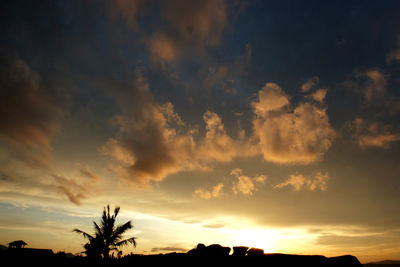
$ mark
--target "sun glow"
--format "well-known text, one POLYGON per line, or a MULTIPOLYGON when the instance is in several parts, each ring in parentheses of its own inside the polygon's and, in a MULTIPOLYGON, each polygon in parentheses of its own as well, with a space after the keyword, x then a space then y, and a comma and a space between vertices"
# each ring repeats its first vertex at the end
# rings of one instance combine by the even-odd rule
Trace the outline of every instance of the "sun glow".
POLYGON ((242 246, 240 245, 253 247, 263 249, 265 253, 270 253, 275 251, 275 244, 278 240, 278 236, 275 232, 271 230, 259 229, 251 229, 249 230, 241 230, 237 231, 236 236, 234 241, 235 245, 242 246))

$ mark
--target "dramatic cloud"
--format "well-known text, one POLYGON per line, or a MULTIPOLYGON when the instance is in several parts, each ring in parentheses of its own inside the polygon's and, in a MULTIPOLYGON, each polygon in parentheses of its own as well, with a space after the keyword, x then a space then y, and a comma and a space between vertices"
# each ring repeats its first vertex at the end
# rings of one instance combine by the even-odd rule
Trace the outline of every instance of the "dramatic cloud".
POLYGON ((295 108, 291 109, 289 98, 276 83, 267 83, 259 92, 257 100, 252 102, 252 104, 255 116, 253 120, 254 136, 258 139, 260 148, 263 156, 266 161, 283 164, 308 164, 314 162, 320 161, 325 153, 331 146, 335 133, 330 124, 328 116, 325 109, 319 105, 306 102, 301 103, 295 108))
MULTIPOLYGON (((180 117, 174 110, 172 103, 158 104, 153 98, 143 75, 139 74, 127 97, 126 93, 120 100, 124 109, 124 115, 118 116, 114 119, 114 123, 119 129, 118 135, 111 139, 100 149, 103 153, 112 156, 116 161, 109 167, 127 180, 147 187, 149 181, 160 181, 169 175, 185 170, 210 170, 215 162, 230 162, 235 158, 244 158, 262 154, 266 161, 283 164, 293 163, 307 164, 321 160, 324 154, 330 146, 335 133, 329 123, 325 109, 317 103, 301 103, 291 111, 289 98, 277 84, 269 83, 260 91, 258 100, 252 103, 255 117, 253 121, 254 131, 253 136, 247 139, 242 133, 237 140, 229 136, 219 115, 211 111, 206 111, 203 116, 205 124, 205 136, 198 136, 198 130, 184 123, 180 117)), ((248 194, 253 191, 251 185, 254 181, 241 176, 234 192, 248 194)))
POLYGON ((222 189, 224 185, 222 183, 216 184, 218 185, 213 186, 212 190, 208 190, 203 188, 196 189, 193 194, 193 197, 197 197, 203 199, 208 200, 212 198, 216 198, 220 196, 222 192, 222 189))
POLYGON ((302 83, 301 90, 303 92, 307 92, 309 91, 315 86, 319 83, 319 77, 317 76, 313 76, 313 77, 309 79, 303 84, 302 83))
POLYGON ((184 163, 188 159, 193 158, 192 154, 194 150, 195 143, 191 135, 179 134, 172 126, 174 122, 170 120, 179 116, 174 113, 171 106, 168 108, 163 108, 155 102, 149 90, 148 85, 141 74, 138 74, 136 80, 127 96, 119 97, 125 111, 125 115, 116 117, 114 122, 119 128, 119 133, 117 138, 109 140, 105 146, 100 149, 105 153, 112 156, 124 165, 116 165, 121 176, 140 184, 145 184, 150 180, 158 181, 163 179, 166 175, 177 172, 181 169, 190 168, 190 162, 184 163))
POLYGON ((206 127, 205 136, 195 138, 198 131, 185 124, 174 110, 172 103, 166 103, 160 106, 153 98, 143 75, 139 74, 128 95, 124 94, 120 99, 124 110, 124 115, 118 116, 112 121, 119 129, 118 135, 114 138, 110 138, 104 146, 100 148, 103 153, 112 156, 117 162, 111 165, 111 169, 127 180, 146 186, 149 181, 160 181, 169 175, 184 170, 209 170, 214 162, 228 162, 237 157, 245 157, 256 154, 256 149, 246 140, 233 140, 227 133, 220 117, 214 112, 206 111, 203 116, 206 127))
POLYGON ((312 191, 318 190, 325 191, 327 190, 327 183, 329 179, 329 176, 327 172, 323 173, 321 172, 317 172, 319 173, 315 174, 314 178, 310 178, 298 173, 290 175, 289 179, 281 183, 274 186, 272 187, 277 188, 292 187, 294 191, 300 191, 304 189, 312 191))
POLYGON ((0 149, 6 149, 11 156, 27 163, 31 166, 42 166, 46 165, 51 155, 52 149, 50 144, 51 138, 57 131, 59 127, 59 118, 62 112, 59 98, 54 89, 49 86, 40 78, 39 74, 32 70, 24 61, 17 57, 13 57, 0 53, 0 86, 2 94, 0 101, 0 149))
POLYGON ((237 180, 233 185, 232 189, 235 195, 241 194, 246 195, 251 195, 256 191, 258 190, 257 186, 261 184, 264 184, 266 179, 267 179, 267 176, 263 175, 259 175, 252 178, 248 177, 249 176, 244 175, 242 169, 238 168, 232 170, 231 175, 236 176, 237 180))

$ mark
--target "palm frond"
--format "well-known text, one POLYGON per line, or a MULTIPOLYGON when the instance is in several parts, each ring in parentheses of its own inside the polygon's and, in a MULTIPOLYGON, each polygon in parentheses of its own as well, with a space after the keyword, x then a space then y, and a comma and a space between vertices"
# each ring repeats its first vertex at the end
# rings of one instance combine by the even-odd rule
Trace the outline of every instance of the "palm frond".
POLYGON ((94 237, 87 233, 79 229, 76 228, 72 231, 77 233, 80 234, 81 234, 86 238, 90 240, 93 240, 94 238, 94 237))
POLYGON ((113 214, 111 214, 110 209, 110 205, 106 205, 103 210, 100 223, 93 222, 95 232, 93 236, 83 231, 78 229, 74 229, 73 231, 84 236, 84 237, 90 241, 84 245, 87 255, 91 255, 97 257, 100 255, 104 258, 108 258, 110 251, 118 251, 118 247, 130 244, 131 243, 136 248, 136 238, 134 237, 122 240, 125 232, 133 227, 131 220, 121 225, 116 225, 116 217, 119 215, 120 207, 118 206, 114 208, 113 214))
POLYGON ((104 236, 103 235, 102 231, 98 224, 94 221, 93 220, 94 227, 96 231, 96 235, 104 236))
POLYGON ((114 213, 114 220, 116 218, 120 210, 120 208, 118 205, 116 208, 115 206, 114 213))
POLYGON ((131 221, 129 221, 124 224, 117 227, 113 233, 112 239, 116 241, 121 238, 122 234, 133 227, 131 221))
POLYGON ((136 247, 136 239, 137 238, 134 237, 130 238, 120 241, 114 245, 117 247, 127 245, 130 243, 133 244, 134 247, 136 247))

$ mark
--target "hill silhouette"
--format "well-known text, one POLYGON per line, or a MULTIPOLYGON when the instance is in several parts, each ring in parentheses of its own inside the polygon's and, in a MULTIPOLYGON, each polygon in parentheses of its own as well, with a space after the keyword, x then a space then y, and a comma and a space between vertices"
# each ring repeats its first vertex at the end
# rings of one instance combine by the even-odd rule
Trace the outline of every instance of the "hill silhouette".
POLYGON ((131 254, 119 258, 111 257, 101 262, 96 262, 90 261, 88 257, 76 256, 72 256, 62 252, 54 254, 51 250, 22 248, 16 249, 10 249, 0 252, 0 261, 3 266, 104 266, 202 266, 206 267, 213 266, 314 266, 362 266, 355 256, 347 255, 335 257, 327 257, 319 255, 296 255, 273 253, 265 254, 262 249, 243 247, 233 247, 233 254, 231 248, 215 244, 207 246, 203 244, 198 244, 195 248, 185 253, 175 253, 148 255, 131 254))
POLYGON ((364 266, 371 267, 400 267, 400 260, 381 260, 383 261, 372 262, 365 264, 364 265, 364 266))

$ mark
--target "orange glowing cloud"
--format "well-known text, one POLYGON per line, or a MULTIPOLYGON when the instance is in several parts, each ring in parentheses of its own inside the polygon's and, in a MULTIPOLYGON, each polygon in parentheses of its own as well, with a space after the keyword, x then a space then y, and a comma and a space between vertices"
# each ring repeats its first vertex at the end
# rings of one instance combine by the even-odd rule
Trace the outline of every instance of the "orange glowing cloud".
POLYGON ((227 5, 224 0, 191 1, 179 0, 165 1, 165 19, 177 32, 181 41, 194 42, 200 42, 206 45, 214 45, 219 43, 221 34, 227 24, 227 5))
POLYGON ((147 44, 151 53, 155 59, 158 59, 165 62, 170 62, 175 60, 178 58, 179 54, 178 52, 179 50, 173 40, 168 37, 167 35, 160 33, 156 33, 147 40, 147 44))
POLYGON ((303 92, 307 92, 309 91, 315 86, 319 83, 319 77, 317 76, 313 76, 313 77, 309 79, 303 84, 302 83, 301 90, 303 92))
POLYGON ((322 173, 323 172, 319 172, 315 174, 314 178, 307 177, 302 174, 297 173, 293 174, 290 175, 289 179, 279 184, 272 186, 275 188, 277 188, 292 187, 294 191, 300 191, 304 189, 311 191, 319 190, 324 191, 328 190, 327 189, 327 183, 330 178, 328 174, 328 172, 322 173))
POLYGON ((297 107, 291 108, 289 98, 276 83, 267 83, 263 89, 259 92, 257 100, 252 102, 253 109, 255 114, 253 121, 254 135, 258 140, 262 155, 266 161, 282 164, 308 164, 314 162, 320 161, 325 153, 330 147, 335 136, 335 132, 329 123, 329 119, 325 109, 319 105, 307 102, 300 103, 297 107))
POLYGON ((259 190, 258 189, 257 185, 264 184, 267 178, 267 176, 263 175, 258 175, 252 178, 249 177, 243 174, 243 170, 239 168, 238 168, 231 170, 231 175, 236 176, 237 180, 233 185, 232 189, 234 194, 236 195, 240 194, 247 195, 252 195, 255 191, 259 190))
POLYGON ((361 148, 364 149, 372 147, 376 147, 386 149, 390 148, 391 143, 398 141, 400 141, 400 133, 394 131, 392 125, 383 125, 377 122, 369 122, 362 118, 358 117, 350 124, 351 131, 353 132, 353 137, 361 148))
POLYGON ((386 87, 387 83, 387 79, 385 75, 381 70, 377 69, 368 69, 366 70, 355 70, 348 80, 342 84, 351 90, 352 90, 358 93, 364 97, 365 103, 370 104, 383 100, 386 95, 387 90, 386 87))
POLYGON ((222 190, 224 186, 223 183, 220 183, 214 186, 213 186, 212 190, 208 190, 203 188, 199 188, 194 191, 193 196, 193 197, 197 197, 203 199, 208 200, 212 198, 216 198, 220 196, 222 194, 222 190))
POLYGON ((76 178, 67 178, 67 177, 55 174, 51 175, 56 183, 58 190, 65 194, 69 200, 73 203, 77 205, 81 205, 81 201, 86 198, 91 194, 90 192, 93 185, 97 183, 100 179, 89 167, 85 166, 80 166, 79 173, 76 178))
POLYGON ((0 99, 0 145, 15 159, 21 160, 33 167, 41 166, 45 166, 50 159, 52 150, 50 143, 52 138, 58 130, 59 126, 59 119, 62 112, 60 99, 57 95, 56 91, 45 83, 38 74, 29 67, 24 61, 17 57, 11 57, 2 53, 0 56, 0 86, 2 89, 2 96, 0 99))
MULTIPOLYGON (((248 138, 242 134, 237 140, 229 136, 219 115, 209 110, 204 113, 203 117, 205 124, 205 136, 198 136, 198 131, 182 121, 181 117, 174 110, 172 103, 158 104, 153 98, 149 90, 149 86, 142 75, 138 74, 135 82, 129 94, 121 98, 125 113, 114 118, 114 124, 119 127, 119 132, 116 137, 110 138, 100 150, 115 160, 110 166, 110 170, 115 172, 123 179, 142 186, 148 186, 150 181, 158 182, 170 175, 185 170, 199 170, 206 171, 213 168, 214 163, 221 162, 230 162, 234 159, 256 156, 261 154, 266 161, 282 164, 307 164, 321 160, 324 154, 329 149, 336 132, 331 128, 326 111, 319 102, 315 103, 303 102, 292 110, 289 98, 277 84, 269 83, 259 92, 258 99, 252 103, 253 111, 255 115, 253 119, 253 134, 248 138), (133 106, 131 101, 136 102, 133 106)), ((234 189, 235 193, 250 194, 255 190, 254 184, 262 181, 240 175, 234 189)), ((209 194, 203 194, 199 190, 197 195, 204 196, 209 194)))

